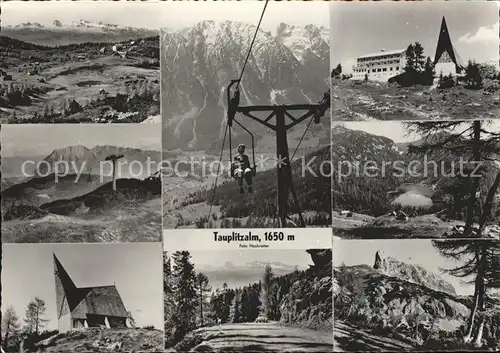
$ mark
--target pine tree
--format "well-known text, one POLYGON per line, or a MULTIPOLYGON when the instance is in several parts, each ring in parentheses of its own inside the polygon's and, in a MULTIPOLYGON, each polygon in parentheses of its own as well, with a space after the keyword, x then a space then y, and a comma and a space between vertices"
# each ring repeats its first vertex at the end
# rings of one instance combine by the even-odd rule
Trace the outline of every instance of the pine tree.
POLYGON ((456 260, 462 260, 463 264, 452 269, 444 270, 454 276, 460 278, 466 278, 473 276, 473 280, 468 282, 474 285, 474 302, 467 323, 466 332, 463 338, 464 343, 474 343, 475 346, 482 347, 486 312, 492 308, 488 307, 493 303, 488 299, 488 291, 496 288, 500 288, 500 273, 497 267, 500 262, 500 243, 488 240, 477 240, 462 239, 460 240, 434 240, 433 244, 442 256, 456 260))
POLYGON ((19 337, 20 332, 20 328, 19 319, 14 308, 9 306, 2 315, 1 328, 2 337, 1 335, 2 347, 7 351, 12 342, 15 342, 19 337))
POLYGON ((242 293, 241 289, 236 289, 234 295, 230 308, 229 317, 229 322, 232 323, 236 323, 241 322, 242 317, 241 308, 241 297, 242 293))
POLYGON ((465 75, 466 87, 472 89, 479 89, 483 87, 483 77, 482 77, 479 65, 473 61, 469 60, 467 66, 465 70, 465 75))
POLYGON ((202 273, 198 273, 196 277, 196 288, 198 293, 199 307, 200 326, 204 326, 205 322, 204 321, 204 311, 206 311, 205 304, 209 295, 207 294, 211 292, 211 288, 209 284, 209 280, 206 275, 202 273))
POLYGON ((24 320, 27 326, 28 333, 34 333, 38 335, 45 326, 45 325, 49 320, 43 318, 45 315, 46 310, 46 306, 45 301, 37 297, 30 301, 27 307, 25 315, 26 315, 24 320))
POLYGON ((272 289, 272 283, 274 276, 272 268, 268 263, 265 268, 264 273, 261 284, 260 300, 261 304, 260 311, 261 315, 269 319, 272 309, 273 301, 272 294, 273 296, 272 289))
POLYGON ((167 347, 169 345, 173 336, 175 329, 173 325, 172 319, 175 309, 175 296, 172 279, 171 262, 170 258, 167 252, 164 252, 164 257, 163 272, 164 278, 163 282, 164 300, 164 325, 165 343, 167 347))
POLYGON ((405 53, 406 59, 405 67, 405 71, 410 74, 416 72, 417 68, 416 69, 415 54, 415 49, 413 44, 410 44, 407 48, 405 53))
MULTIPOLYGON (((457 171, 453 174, 459 173, 459 177, 453 179, 448 190, 459 194, 462 199, 465 195, 466 211, 464 236, 469 237, 473 231, 473 224, 483 219, 483 213, 487 221, 491 212, 494 196, 499 188, 498 183, 488 181, 486 177, 495 168, 488 167, 489 163, 494 162, 496 156, 500 151, 500 134, 488 131, 488 122, 480 121, 463 122, 457 121, 449 121, 447 122, 414 122, 406 124, 406 128, 410 131, 418 132, 424 136, 424 141, 417 146, 409 145, 409 154, 424 155, 432 157, 434 161, 441 164, 452 156, 460 157, 469 164, 465 170, 457 171), (486 189, 482 210, 478 210, 478 192, 481 188, 486 189)), ((435 178, 441 176, 435 174, 435 178)), ((481 237, 481 233, 476 236, 481 237)))
POLYGON ((190 260, 191 256, 188 251, 179 251, 172 254, 173 263, 172 274, 175 310, 173 311, 172 322, 175 326, 174 340, 177 342, 183 338, 186 334, 196 328, 196 310, 197 306, 196 277, 194 266, 190 260))
POLYGON ((417 72, 421 73, 424 71, 425 67, 425 62, 424 49, 420 42, 416 42, 413 46, 414 63, 414 67, 417 72))

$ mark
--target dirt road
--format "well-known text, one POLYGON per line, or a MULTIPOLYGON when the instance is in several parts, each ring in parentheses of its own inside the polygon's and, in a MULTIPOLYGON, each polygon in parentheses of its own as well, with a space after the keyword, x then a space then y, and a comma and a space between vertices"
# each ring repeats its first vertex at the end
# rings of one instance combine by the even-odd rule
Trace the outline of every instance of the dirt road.
POLYGON ((315 331, 292 327, 281 326, 275 323, 242 323, 240 324, 226 324, 222 326, 220 332, 218 326, 208 327, 199 329, 194 332, 193 344, 187 348, 193 351, 234 352, 323 352, 332 351, 333 343, 333 337, 330 331, 315 331))

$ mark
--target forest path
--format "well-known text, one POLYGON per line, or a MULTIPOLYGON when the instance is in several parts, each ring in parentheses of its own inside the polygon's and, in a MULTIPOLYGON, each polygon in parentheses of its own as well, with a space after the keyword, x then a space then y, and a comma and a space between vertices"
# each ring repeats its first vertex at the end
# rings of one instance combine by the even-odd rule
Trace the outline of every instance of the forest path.
POLYGON ((411 350, 414 348, 409 344, 396 339, 373 334, 339 321, 335 321, 334 338, 334 352, 340 352, 353 351, 357 352, 362 351, 393 351, 398 352, 411 350))
POLYGON ((330 331, 317 331, 293 327, 282 326, 275 323, 240 323, 236 324, 222 324, 220 332, 218 326, 206 327, 198 330, 197 335, 202 342, 191 350, 195 352, 207 351, 222 352, 302 352, 306 353, 315 352, 325 352, 332 351, 333 343, 333 337, 330 331))

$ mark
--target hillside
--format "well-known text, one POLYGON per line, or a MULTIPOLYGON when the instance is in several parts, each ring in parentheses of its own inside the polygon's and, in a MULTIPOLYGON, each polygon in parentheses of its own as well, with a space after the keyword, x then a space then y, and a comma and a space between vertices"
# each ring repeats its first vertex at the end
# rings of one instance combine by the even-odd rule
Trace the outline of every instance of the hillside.
POLYGON ((163 334, 161 330, 139 328, 135 329, 108 329, 104 330, 92 328, 82 330, 74 330, 67 333, 60 333, 37 343, 34 349, 27 352, 39 352, 41 351, 49 353, 64 352, 83 352, 88 353, 93 352, 97 353, 114 352, 122 352, 122 353, 134 351, 139 352, 157 352, 162 351, 163 341, 163 334))
MULTIPOLYGON (((308 251, 314 264, 309 269, 292 271, 285 275, 272 277, 271 284, 274 299, 269 304, 269 323, 260 323, 256 321, 259 315, 261 283, 257 282, 238 288, 228 288, 214 292, 210 300, 210 306, 214 312, 209 312, 206 326, 189 332, 174 348, 178 352, 198 351, 202 349, 218 352, 229 351, 279 352, 286 348, 291 351, 320 352, 331 351, 332 345, 333 308, 332 303, 332 276, 331 272, 332 254, 331 249, 310 249, 308 251), (213 320, 217 317, 221 318, 223 324, 220 331, 213 320)), ((166 325, 167 347, 170 338, 176 329, 166 325)))
POLYGON ((481 119, 496 119, 500 114, 500 101, 498 94, 500 87, 498 79, 485 79, 484 89, 476 90, 466 89, 462 85, 443 90, 428 86, 400 87, 396 84, 372 82, 355 82, 347 80, 334 79, 332 85, 332 120, 337 121, 362 121, 374 119, 383 120, 442 120, 481 119))
MULTIPOLYGON (((275 206, 277 182, 276 175, 276 168, 258 172, 253 181, 255 192, 251 195, 241 195, 236 181, 232 180, 223 182, 218 185, 214 199, 211 186, 206 187, 190 193, 170 210, 166 217, 178 219, 177 226, 195 226, 201 228, 212 225, 217 225, 226 228, 231 226, 266 227, 273 224, 276 212, 275 206), (212 219, 208 221, 208 206, 211 202, 214 206, 212 219)), ((304 164, 308 164, 312 172, 303 169, 301 160, 292 161, 292 170, 295 187, 300 206, 308 226, 330 226, 331 203, 330 190, 331 186, 329 164, 324 169, 324 177, 320 171, 321 163, 329 160, 330 148, 326 147, 306 156, 304 164)), ((295 208, 291 199, 289 205, 292 215, 295 208)), ((294 221, 298 221, 297 215, 293 215, 294 221)), ((170 220, 171 224, 176 221, 170 220)))
POLYGON ((141 180, 137 179, 118 179, 116 184, 117 190, 113 192, 111 181, 86 194, 68 199, 62 199, 37 205, 12 202, 9 208, 2 208, 4 219, 2 223, 2 242, 112 242, 135 241, 157 241, 161 236, 161 184, 160 177, 141 180))
MULTIPOLYGON (((334 292, 335 318, 335 334, 336 350, 340 351, 365 350, 369 348, 380 351, 397 351, 409 349, 445 349, 451 344, 457 344, 456 331, 462 330, 468 318, 472 304, 472 298, 468 296, 460 296, 456 294, 452 285, 442 280, 437 274, 424 270, 421 266, 405 263, 387 258, 391 262, 391 266, 381 264, 380 253, 376 253, 374 267, 365 265, 351 266, 341 266, 334 269, 335 286, 334 292)), ((488 341, 498 336, 498 324, 489 320, 484 332, 492 336, 483 338, 488 341)))
POLYGON ((3 30, 0 39, 0 53, 4 59, 0 66, 0 110, 2 123, 41 123, 60 122, 69 123, 92 122, 131 122, 154 121, 159 114, 159 49, 157 36, 147 36, 109 42, 96 41, 92 36, 81 32, 75 37, 86 36, 86 41, 75 41, 69 44, 59 43, 57 47, 40 45, 45 41, 37 41, 38 37, 29 42, 17 39, 25 36, 7 37, 3 30))
MULTIPOLYGON (((167 31, 162 33, 161 42, 163 59, 166 64, 162 69, 162 101, 170 107, 163 117, 163 147, 168 150, 206 150, 214 152, 220 149, 224 130, 226 97, 225 89, 231 80, 238 77, 245 56, 256 29, 253 25, 232 21, 215 22, 211 21, 203 21, 193 26, 177 31, 167 31)), ((242 91, 240 105, 308 103, 317 103, 328 88, 329 56, 329 29, 311 25, 300 27, 281 24, 275 32, 259 31, 241 85, 242 91)), ((265 128, 246 118, 243 124, 253 132, 257 140, 268 134, 265 128)), ((234 127, 234 140, 250 144, 249 137, 238 127, 234 127)), ((329 119, 323 119, 323 135, 328 138, 329 119)))
POLYGON ((149 37, 157 36, 157 31, 141 28, 125 27, 107 23, 82 20, 71 23, 64 23, 56 20, 50 25, 44 25, 32 22, 23 23, 13 26, 11 25, 2 27, 2 34, 8 37, 21 41, 40 44, 38 45, 53 47, 63 45, 80 44, 88 42, 118 42, 149 37))
MULTIPOLYGON (((333 175, 333 222, 336 235, 351 238, 409 237, 438 238, 454 232, 453 227, 462 226, 467 192, 466 178, 461 178, 458 169, 463 163, 464 154, 453 153, 443 149, 423 157, 409 153, 409 145, 417 146, 422 143, 422 139, 402 144, 397 143, 386 137, 345 127, 340 125, 335 125, 332 130, 332 157, 334 169, 333 175), (429 163, 434 163, 439 167, 430 170, 429 163)), ((498 172, 498 164, 486 161, 482 163, 485 168, 480 184, 480 189, 483 202, 498 172)), ((429 141, 437 142, 446 140, 449 136, 444 133, 427 137, 429 141)), ((500 220, 499 196, 494 199, 493 216, 500 220)), ((496 237, 500 235, 493 222, 486 235, 496 237)))

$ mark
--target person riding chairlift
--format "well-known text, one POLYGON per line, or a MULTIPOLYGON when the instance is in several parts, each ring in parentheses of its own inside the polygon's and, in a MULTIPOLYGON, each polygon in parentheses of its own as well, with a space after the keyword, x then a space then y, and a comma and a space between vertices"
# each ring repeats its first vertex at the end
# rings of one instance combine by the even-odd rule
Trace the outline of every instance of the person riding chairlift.
POLYGON ((253 192, 252 184, 253 172, 251 168, 249 157, 245 154, 245 150, 246 146, 243 144, 238 145, 238 155, 234 157, 233 168, 233 177, 236 178, 240 187, 240 194, 244 194, 243 182, 244 178, 248 187, 248 194, 253 192))

